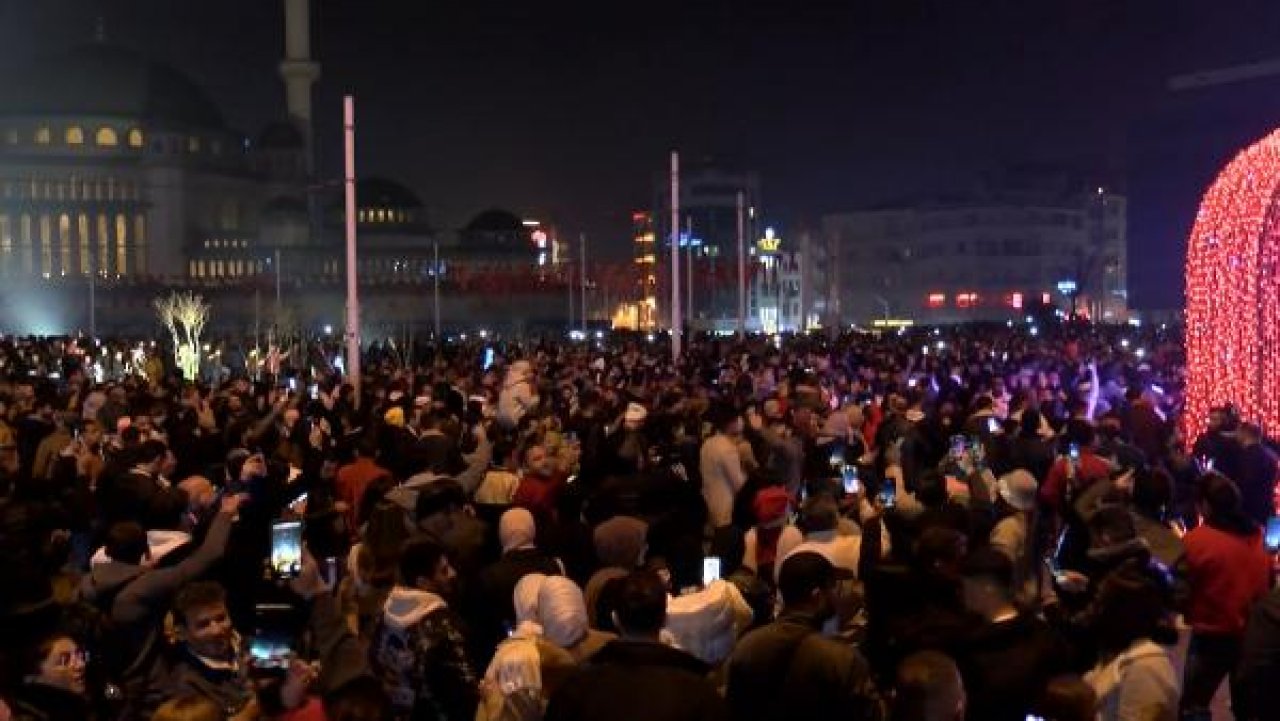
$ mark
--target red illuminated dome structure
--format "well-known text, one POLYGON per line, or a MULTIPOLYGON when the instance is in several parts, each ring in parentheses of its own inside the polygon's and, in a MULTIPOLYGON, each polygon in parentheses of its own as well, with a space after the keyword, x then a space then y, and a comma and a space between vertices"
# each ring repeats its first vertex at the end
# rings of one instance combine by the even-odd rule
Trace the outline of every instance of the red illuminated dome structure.
POLYGON ((1208 412, 1215 405, 1233 403, 1242 419, 1259 423, 1266 435, 1280 434, 1280 278, 1277 274, 1280 257, 1280 129, 1239 153, 1220 173, 1203 197, 1189 241, 1186 268, 1186 338, 1188 370, 1186 403, 1181 427, 1189 443, 1202 431, 1208 412))

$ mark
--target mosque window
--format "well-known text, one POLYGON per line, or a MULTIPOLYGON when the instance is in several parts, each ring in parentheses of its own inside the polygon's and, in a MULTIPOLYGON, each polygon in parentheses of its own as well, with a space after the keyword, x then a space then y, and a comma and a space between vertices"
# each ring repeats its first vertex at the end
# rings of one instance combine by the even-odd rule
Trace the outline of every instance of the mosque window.
POLYGON ((135 253, 135 273, 138 275, 145 275, 147 271, 146 234, 146 225, 145 216, 140 214, 134 217, 134 244, 136 248, 135 253))
POLYGON ((132 128, 128 131, 127 138, 129 146, 135 148, 142 148, 144 144, 144 136, 142 131, 137 128, 132 128))
POLYGON ((72 269, 72 253, 71 230, 71 223, 69 215, 65 214, 61 214, 58 220, 59 258, 60 264, 59 264, 61 275, 66 276, 72 269))
POLYGON ((68 145, 83 145, 84 141, 84 130, 78 126, 69 126, 65 132, 65 143, 68 145))
POLYGON ((110 243, 110 222, 106 214, 99 214, 96 219, 98 246, 99 274, 110 275, 112 271, 112 257, 110 243))
POLYGON ((187 140, 187 152, 190 154, 196 154, 200 152, 201 146, 200 138, 197 136, 189 136, 187 140))
POLYGON ((82 275, 89 275, 93 272, 92 265, 90 228, 88 215, 84 213, 80 213, 77 218, 77 232, 80 262, 80 271, 82 275))
POLYGON ((13 128, 7 128, 5 132, 5 140, 8 145, 17 145, 19 142, 19 133, 17 129, 13 128))
POLYGON ((128 273, 128 247, 127 222, 126 218, 122 213, 115 216, 116 246, 116 271, 119 275, 128 273))
POLYGON ((118 145, 118 136, 115 130, 109 127, 101 127, 96 131, 95 140, 96 145, 106 147, 113 147, 118 145))
POLYGON ((13 263, 12 264, 13 246, 9 216, 4 214, 0 214, 0 275, 8 275, 12 273, 13 263))
POLYGON ((52 239, 52 222, 49 215, 41 215, 39 219, 39 230, 41 269, 42 275, 46 278, 50 277, 52 273, 53 258, 52 239))
POLYGON ((41 126, 36 129, 34 137, 36 144, 41 145, 49 145, 51 141, 51 131, 49 127, 45 126, 41 126))

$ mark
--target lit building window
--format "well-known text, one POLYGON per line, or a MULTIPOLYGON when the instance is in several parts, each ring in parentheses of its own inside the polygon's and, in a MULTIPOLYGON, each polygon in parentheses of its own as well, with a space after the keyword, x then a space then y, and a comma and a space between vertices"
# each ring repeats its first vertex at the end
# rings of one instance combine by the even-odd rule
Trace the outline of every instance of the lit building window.
POLYGON ((106 214, 101 214, 96 217, 98 245, 99 274, 108 275, 112 273, 112 258, 110 242, 110 222, 106 214))
POLYGON ((147 267, 146 236, 146 225, 145 216, 140 214, 134 217, 134 225, 135 265, 135 274, 140 275, 145 275, 147 267))
POLYGON ((32 232, 32 217, 28 214, 24 213, 20 219, 21 243, 23 258, 23 272, 29 276, 33 271, 32 232))
POLYGON ((135 148, 142 148, 144 145, 144 136, 142 131, 137 128, 133 128, 128 131, 127 139, 129 146, 135 148))
POLYGON ((927 296, 926 303, 927 307, 932 308, 941 308, 945 306, 946 302, 946 295, 942 293, 932 293, 927 296))
POLYGON ((11 128, 7 128, 5 134, 5 140, 8 145, 17 145, 19 142, 19 133, 17 129, 11 128))
POLYGON ((196 136, 190 136, 187 140, 187 151, 191 154, 195 154, 200 152, 201 146, 200 138, 196 136))
POLYGON ((1041 294, 1041 303, 1046 306, 1050 305, 1052 302, 1050 293, 1046 292, 1041 294))
POLYGON ((65 132, 65 143, 68 145, 83 145, 84 141, 84 134, 83 129, 78 126, 69 126, 65 132))
POLYGON ((128 271, 128 247, 127 222, 126 217, 122 214, 118 214, 115 218, 116 244, 116 270, 117 274, 126 274, 128 271))
POLYGON ((35 132, 34 139, 36 144, 41 145, 49 145, 51 142, 51 131, 49 127, 45 126, 40 126, 35 132))
POLYGON ((1020 292, 1013 292, 1007 296, 1008 305, 1012 308, 1020 311, 1024 305, 1024 295, 1020 292))
POLYGON ((116 132, 113 128, 107 127, 101 127, 96 131, 95 142, 98 146, 113 147, 118 145, 118 137, 116 132))
POLYGON ((71 226, 70 217, 66 214, 61 214, 58 220, 59 251, 60 269, 61 275, 67 275, 72 269, 72 256, 71 226))
POLYGON ((978 303, 978 297, 976 293, 961 293, 956 295, 956 306, 963 309, 975 307, 978 303))
POLYGON ((52 273, 53 258, 52 241, 52 221, 49 215, 42 215, 39 220, 41 272, 47 279, 52 273))
POLYGON ((87 214, 80 213, 77 218, 77 236, 80 260, 80 271, 82 275, 88 275, 93 272, 92 267, 91 247, 89 219, 87 214))
POLYGON ((13 244, 9 216, 4 214, 0 214, 0 275, 9 275, 13 273, 13 244))

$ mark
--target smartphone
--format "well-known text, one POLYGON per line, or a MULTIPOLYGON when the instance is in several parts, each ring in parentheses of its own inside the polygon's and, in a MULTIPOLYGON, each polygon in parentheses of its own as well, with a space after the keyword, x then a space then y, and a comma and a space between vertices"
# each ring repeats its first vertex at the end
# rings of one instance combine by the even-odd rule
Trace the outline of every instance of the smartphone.
POLYGON ((881 506, 885 508, 894 508, 896 505, 896 484, 893 478, 886 478, 883 482, 878 496, 878 500, 881 506))
POLYGON ((312 400, 315 400, 319 398, 319 388, 318 384, 312 384, 309 388, 309 395, 312 400))
POLYGON ((840 469, 845 463, 843 448, 832 451, 829 460, 830 465, 834 469, 840 469))
POLYGON ((718 557, 709 556, 703 558, 703 567, 702 582, 704 587, 709 585, 715 581, 720 580, 721 576, 721 559, 718 557))
POLYGON ((486 347, 483 353, 482 366, 482 370, 487 371, 493 366, 495 358, 495 353, 493 347, 486 347))
POLYGON ((1001 425, 999 420, 993 416, 988 418, 987 423, 988 432, 992 434, 998 434, 1001 430, 1001 425))
POLYGON ((270 566, 275 578, 294 578, 301 573, 302 553, 302 521, 280 521, 272 524, 270 566))
POLYGON ((964 458, 968 447, 968 439, 962 435, 953 435, 950 440, 950 452, 953 459, 960 460, 964 458))
POLYGON ((251 638, 249 649, 250 655, 254 662, 254 666, 259 669, 283 671, 288 668, 291 649, 283 635, 260 633, 251 638))
POLYGON ((336 590, 340 581, 340 571, 341 567, 338 562, 338 558, 330 556, 325 559, 325 573, 326 581, 332 589, 336 590))
POLYGON ((268 674, 280 674, 287 670, 295 643, 293 615, 295 612, 292 605, 261 603, 254 606, 253 634, 249 641, 249 650, 253 663, 254 670, 268 674))
POLYGON ((1267 520, 1264 537, 1264 544, 1268 553, 1274 554, 1280 552, 1280 517, 1273 517, 1267 520))
POLYGON ((297 393, 298 383, 296 378, 289 378, 286 383, 288 390, 292 393, 297 393))
POLYGON ((842 468, 842 478, 844 493, 847 495, 854 495, 860 492, 860 486, 857 466, 850 464, 845 464, 842 468))
POLYGON ((1080 461, 1080 449, 1078 444, 1073 443, 1068 446, 1068 455, 1070 460, 1074 463, 1080 461))

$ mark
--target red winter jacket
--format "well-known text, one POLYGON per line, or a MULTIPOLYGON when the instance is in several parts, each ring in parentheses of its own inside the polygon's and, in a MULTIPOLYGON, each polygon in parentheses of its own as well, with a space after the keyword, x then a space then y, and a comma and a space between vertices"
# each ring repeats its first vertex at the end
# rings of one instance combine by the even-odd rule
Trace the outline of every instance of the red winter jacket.
POLYGON ((1203 525, 1187 533, 1184 539, 1185 552, 1183 572, 1190 587, 1190 595, 1185 618, 1196 633, 1241 636, 1252 604, 1267 593, 1269 582, 1269 559, 1264 549, 1262 532, 1245 537, 1203 525))

